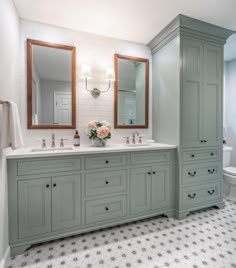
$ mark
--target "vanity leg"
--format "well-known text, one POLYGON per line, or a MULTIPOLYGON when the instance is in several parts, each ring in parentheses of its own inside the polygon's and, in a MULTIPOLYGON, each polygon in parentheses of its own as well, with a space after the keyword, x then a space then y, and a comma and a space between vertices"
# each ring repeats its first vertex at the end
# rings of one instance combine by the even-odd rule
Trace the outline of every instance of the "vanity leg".
POLYGON ((184 211, 186 212, 180 212, 176 213, 176 218, 180 220, 184 219, 188 216, 190 212, 188 211, 184 211))
POLYGON ((177 212, 174 211, 169 211, 162 214, 166 216, 169 218, 174 218, 175 217, 175 213, 177 212))
POLYGON ((224 209, 225 207, 225 202, 223 201, 215 205, 216 207, 220 209, 224 209))
POLYGON ((25 252, 31 245, 27 244, 28 245, 16 246, 10 246, 10 256, 13 257, 17 255, 24 254, 25 252))

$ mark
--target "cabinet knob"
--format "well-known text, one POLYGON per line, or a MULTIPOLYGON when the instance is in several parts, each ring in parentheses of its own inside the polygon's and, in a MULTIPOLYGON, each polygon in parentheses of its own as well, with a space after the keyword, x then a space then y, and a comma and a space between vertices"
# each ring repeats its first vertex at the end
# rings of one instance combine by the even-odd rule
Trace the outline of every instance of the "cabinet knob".
POLYGON ((109 181, 105 181, 105 184, 109 184, 109 181))
POLYGON ((54 182, 53 187, 56 187, 58 185, 55 183, 54 182))
POLYGON ((192 199, 194 199, 196 197, 196 193, 192 193, 194 194, 188 194, 188 197, 192 199))
POLYGON ((153 174, 156 174, 155 170, 154 172, 153 170, 153 174))
POLYGON ((193 158, 196 156, 193 154, 190 156, 193 158))
POLYGON ((204 140, 204 143, 207 143, 207 140, 204 140))
POLYGON ((110 209, 107 207, 105 207, 105 210, 108 211, 110 209))
POLYGON ((200 143, 203 143, 205 141, 201 140, 200 143))
POLYGON ((51 186, 48 184, 47 183, 46 188, 49 188, 51 186))
POLYGON ((109 160, 106 160, 105 163, 108 164, 109 162, 109 160))
POLYGON ((214 156, 214 153, 209 154, 212 156, 214 156))
POLYGON ((151 172, 148 172, 148 175, 151 175, 151 172))

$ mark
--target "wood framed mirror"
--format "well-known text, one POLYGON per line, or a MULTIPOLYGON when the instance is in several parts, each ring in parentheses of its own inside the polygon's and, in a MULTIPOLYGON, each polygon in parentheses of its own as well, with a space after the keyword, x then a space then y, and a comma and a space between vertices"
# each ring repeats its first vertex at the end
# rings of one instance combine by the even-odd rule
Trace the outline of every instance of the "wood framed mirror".
POLYGON ((50 43, 31 39, 27 39, 27 119, 28 129, 74 129, 76 126, 76 48, 72 46, 50 43))
POLYGON ((119 55, 121 54, 115 54, 114 57, 115 73, 114 96, 114 128, 122 128, 126 129, 133 128, 148 128, 149 95, 149 60, 147 59, 129 56, 119 55))

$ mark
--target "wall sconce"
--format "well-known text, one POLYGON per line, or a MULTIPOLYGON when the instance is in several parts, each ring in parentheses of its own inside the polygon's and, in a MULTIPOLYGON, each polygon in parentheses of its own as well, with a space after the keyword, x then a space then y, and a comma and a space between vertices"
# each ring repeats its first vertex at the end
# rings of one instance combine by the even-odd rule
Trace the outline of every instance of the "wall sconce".
POLYGON ((90 89, 89 90, 87 86, 88 82, 88 78, 89 80, 91 77, 91 66, 86 64, 83 64, 82 66, 81 73, 81 77, 85 79, 85 89, 90 92, 91 92, 91 95, 95 98, 99 97, 100 94, 103 93, 107 92, 110 88, 111 84, 111 82, 115 80, 114 75, 114 69, 112 68, 108 68, 106 72, 106 81, 108 81, 108 86, 106 90, 101 90, 97 88, 90 89))

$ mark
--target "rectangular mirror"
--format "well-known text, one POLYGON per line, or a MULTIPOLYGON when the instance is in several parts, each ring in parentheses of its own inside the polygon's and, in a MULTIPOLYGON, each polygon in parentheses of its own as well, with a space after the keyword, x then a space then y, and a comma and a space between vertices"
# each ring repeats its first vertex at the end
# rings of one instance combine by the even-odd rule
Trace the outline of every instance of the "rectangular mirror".
POLYGON ((149 83, 149 60, 147 59, 135 57, 119 55, 120 54, 115 54, 114 62, 115 64, 115 72, 114 99, 114 128, 148 128, 148 113, 149 83))
POLYGON ((31 39, 27 39, 27 101, 28 129, 63 129, 68 128, 72 129, 76 127, 76 76, 76 51, 75 47, 64 45, 54 44, 31 39))

